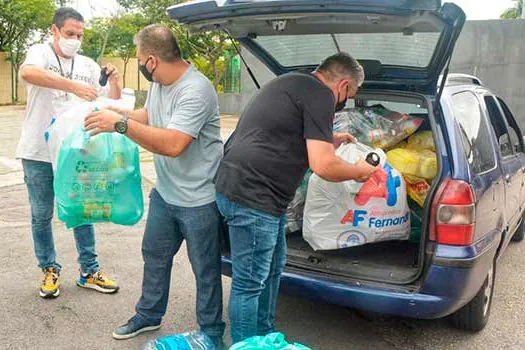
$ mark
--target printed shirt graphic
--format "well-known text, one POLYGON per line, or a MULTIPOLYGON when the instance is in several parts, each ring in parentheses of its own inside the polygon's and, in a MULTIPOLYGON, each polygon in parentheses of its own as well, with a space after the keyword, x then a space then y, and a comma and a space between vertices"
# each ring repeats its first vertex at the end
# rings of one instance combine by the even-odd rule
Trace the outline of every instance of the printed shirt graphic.
MULTIPOLYGON (((28 90, 26 112, 20 140, 15 154, 18 159, 24 159, 48 162, 51 161, 44 134, 57 110, 64 108, 70 103, 79 103, 83 101, 73 94, 58 90, 33 85, 26 82, 28 90)), ((103 88, 98 83, 100 75, 100 66, 90 58, 77 54, 74 58, 73 72, 71 72, 72 60, 60 57, 60 66, 49 42, 32 46, 29 50, 25 60, 21 67, 31 65, 42 68, 60 75, 61 69, 66 78, 93 86, 98 89, 99 95, 107 95, 109 85, 103 88)))

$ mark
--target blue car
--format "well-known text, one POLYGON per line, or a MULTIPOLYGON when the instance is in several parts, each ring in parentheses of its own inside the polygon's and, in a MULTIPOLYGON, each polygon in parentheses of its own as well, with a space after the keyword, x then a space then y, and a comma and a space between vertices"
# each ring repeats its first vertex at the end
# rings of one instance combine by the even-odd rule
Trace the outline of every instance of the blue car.
MULTIPOLYGON (((169 15, 194 32, 221 30, 242 45, 242 54, 258 61, 252 64, 257 70, 248 70, 257 87, 260 80, 294 71, 312 71, 322 59, 340 50, 348 52, 359 60, 365 69, 366 79, 359 92, 347 107, 376 105, 424 119, 420 130, 431 131, 437 155, 438 171, 430 186, 424 205, 419 211, 421 222, 412 229, 420 232, 415 241, 381 242, 332 251, 315 251, 304 241, 300 232, 287 235, 288 251, 287 267, 282 279, 282 287, 292 293, 347 307, 404 317, 435 319, 447 316, 457 328, 475 331, 483 329, 489 318, 498 261, 511 241, 521 241, 524 236, 523 214, 525 197, 525 156, 522 134, 508 106, 476 77, 449 73, 448 68, 455 44, 465 21, 465 14, 457 5, 436 0, 236 0, 212 1, 205 0, 176 5, 168 9, 169 15)), ((231 263, 226 252, 223 258, 223 273, 231 275, 231 263)))

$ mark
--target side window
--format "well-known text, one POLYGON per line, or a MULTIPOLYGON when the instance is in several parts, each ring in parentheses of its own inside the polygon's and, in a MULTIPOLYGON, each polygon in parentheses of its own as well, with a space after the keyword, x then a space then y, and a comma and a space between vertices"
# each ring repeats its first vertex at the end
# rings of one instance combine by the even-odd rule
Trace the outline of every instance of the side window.
POLYGON ((466 157, 470 165, 473 172, 478 173, 491 169, 495 166, 495 157, 491 142, 490 132, 486 120, 483 116, 481 110, 481 106, 479 101, 474 93, 467 91, 458 93, 452 96, 453 106, 453 110, 455 118, 458 123, 462 138, 462 142, 466 157))
POLYGON ((509 126, 509 130, 510 138, 516 152, 524 152, 523 137, 515 119, 514 118, 510 110, 506 104, 502 99, 498 98, 497 99, 505 116, 507 123, 509 126))
POLYGON ((484 99, 489 115, 491 123, 493 127, 498 141, 499 147, 502 157, 506 157, 510 156, 514 154, 510 136, 505 118, 500 109, 497 102, 493 96, 485 96, 484 99))

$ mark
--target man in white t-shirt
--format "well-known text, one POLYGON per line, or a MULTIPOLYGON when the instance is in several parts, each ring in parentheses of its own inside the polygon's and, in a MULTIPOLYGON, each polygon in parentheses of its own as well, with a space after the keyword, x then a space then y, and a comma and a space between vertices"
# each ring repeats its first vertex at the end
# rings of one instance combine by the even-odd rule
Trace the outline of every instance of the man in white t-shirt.
MULTIPOLYGON (((77 54, 80 47, 84 29, 84 20, 81 14, 71 8, 60 8, 55 13, 52 24, 53 41, 49 43, 37 44, 31 47, 20 70, 20 76, 28 85, 28 99, 25 119, 16 155, 22 161, 31 209, 34 250, 38 261, 38 267, 43 270, 44 276, 39 293, 42 298, 53 298, 59 295, 59 276, 61 265, 57 263, 51 223, 53 216, 54 201, 53 174, 50 156, 44 135, 57 108, 75 98, 92 101, 102 94, 114 99, 120 99, 121 90, 116 68, 108 63, 106 67, 109 75, 108 84, 104 87, 99 86, 101 67, 90 58, 77 54)), ((101 272, 97 259, 93 226, 87 225, 74 228, 74 233, 80 267, 80 276, 77 282, 78 286, 92 289, 105 293, 115 293, 118 289, 118 284, 101 272)))

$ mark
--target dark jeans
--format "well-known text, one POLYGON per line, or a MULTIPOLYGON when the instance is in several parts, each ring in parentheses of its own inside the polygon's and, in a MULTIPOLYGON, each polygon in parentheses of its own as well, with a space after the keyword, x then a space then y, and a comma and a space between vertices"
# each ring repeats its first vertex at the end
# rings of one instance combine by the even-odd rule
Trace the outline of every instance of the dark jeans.
MULTIPOLYGON (((150 204, 146 226, 142 244, 142 253, 144 261, 144 269, 142 291, 142 295, 136 306, 137 316, 150 323, 159 323, 166 312, 168 300, 173 259, 185 239, 187 250, 193 272, 196 278, 197 292, 197 319, 202 331, 212 337, 223 336, 225 325, 222 319, 222 291, 220 249, 220 227, 221 219, 215 203, 193 208, 179 207, 166 203, 157 191, 153 189, 150 195, 150 204)), ((182 290, 178 293, 186 294, 187 291, 182 290)))
MULTIPOLYGON (((56 254, 52 229, 52 222, 54 207, 54 194, 53 181, 54 177, 51 163, 29 160, 22 160, 24 172, 24 179, 27 186, 31 211, 32 234, 35 254, 37 258, 39 268, 44 269, 49 267, 53 267, 60 270, 61 266, 56 260, 56 254)), ((99 270, 99 266, 95 249, 95 241, 93 225, 85 225, 74 228, 74 236, 78 255, 78 261, 84 273, 94 273, 99 270)))
POLYGON ((217 192, 217 205, 227 221, 229 229, 233 274, 229 305, 229 313, 233 343, 239 342, 247 338, 257 335, 265 335, 275 330, 275 315, 281 275, 286 262, 286 240, 285 236, 286 216, 276 217, 258 210, 244 207, 230 200, 221 194, 217 192))

